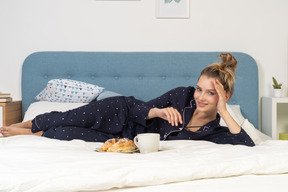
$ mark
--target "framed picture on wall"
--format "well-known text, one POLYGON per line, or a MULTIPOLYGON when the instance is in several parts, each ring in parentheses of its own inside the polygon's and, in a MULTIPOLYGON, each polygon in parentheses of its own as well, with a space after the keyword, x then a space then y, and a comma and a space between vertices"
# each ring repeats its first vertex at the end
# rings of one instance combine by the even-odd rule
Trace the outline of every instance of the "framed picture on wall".
POLYGON ((189 18, 190 16, 190 0, 156 0, 156 17, 159 18, 189 18))

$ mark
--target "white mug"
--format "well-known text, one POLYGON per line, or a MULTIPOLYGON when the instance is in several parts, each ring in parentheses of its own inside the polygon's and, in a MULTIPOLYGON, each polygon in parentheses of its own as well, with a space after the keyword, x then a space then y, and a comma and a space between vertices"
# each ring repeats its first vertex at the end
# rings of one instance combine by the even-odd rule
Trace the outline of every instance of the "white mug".
POLYGON ((140 151, 140 153, 144 153, 157 152, 159 149, 160 138, 160 134, 156 133, 141 133, 143 134, 139 134, 134 138, 134 142, 136 146, 137 146, 140 151))

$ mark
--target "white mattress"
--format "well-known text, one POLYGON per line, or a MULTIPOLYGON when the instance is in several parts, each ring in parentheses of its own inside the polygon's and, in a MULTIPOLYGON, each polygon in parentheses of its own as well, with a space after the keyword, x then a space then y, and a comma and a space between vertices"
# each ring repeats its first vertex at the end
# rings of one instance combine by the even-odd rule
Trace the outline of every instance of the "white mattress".
POLYGON ((153 186, 143 187, 126 188, 120 189, 115 189, 100 191, 98 192, 136 192, 134 191, 141 192, 189 192, 193 191, 198 192, 213 192, 211 191, 220 192, 246 192, 244 191, 251 192, 273 192, 271 191, 280 192, 287 192, 287 188, 288 174, 280 174, 278 175, 250 175, 238 176, 223 178, 203 179, 192 181, 173 183, 166 184, 153 186))
POLYGON ((89 191, 114 190, 118 188, 124 188, 128 191, 137 188, 137 191, 149 191, 172 190, 179 187, 184 190, 187 186, 198 188, 203 191, 211 189, 217 186, 224 186, 228 190, 234 185, 224 180, 231 181, 237 180, 237 184, 241 188, 245 182, 249 182, 252 177, 256 179, 252 183, 259 183, 263 182, 268 185, 269 178, 278 178, 274 182, 276 186, 284 185, 288 177, 279 174, 288 173, 288 141, 267 140, 254 147, 226 145, 220 145, 205 141, 161 141, 161 151, 156 153, 144 154, 137 153, 131 154, 96 152, 95 149, 100 147, 103 143, 90 143, 78 140, 68 141, 62 141, 36 136, 15 136, 0 139, 0 150, 1 154, 0 163, 0 191, 89 191), (210 188, 206 182, 213 183, 210 188), (254 175, 264 175, 262 177, 254 175))

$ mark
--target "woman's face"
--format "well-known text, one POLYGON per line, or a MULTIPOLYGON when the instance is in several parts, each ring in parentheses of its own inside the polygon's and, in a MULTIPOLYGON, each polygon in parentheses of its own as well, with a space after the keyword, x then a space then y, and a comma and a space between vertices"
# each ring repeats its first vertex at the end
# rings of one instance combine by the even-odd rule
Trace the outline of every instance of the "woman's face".
POLYGON ((196 101, 197 109, 198 111, 207 112, 213 112, 217 111, 217 105, 219 96, 218 95, 215 89, 214 83, 216 79, 214 78, 208 77, 204 75, 201 75, 198 81, 194 95, 195 101, 196 101))

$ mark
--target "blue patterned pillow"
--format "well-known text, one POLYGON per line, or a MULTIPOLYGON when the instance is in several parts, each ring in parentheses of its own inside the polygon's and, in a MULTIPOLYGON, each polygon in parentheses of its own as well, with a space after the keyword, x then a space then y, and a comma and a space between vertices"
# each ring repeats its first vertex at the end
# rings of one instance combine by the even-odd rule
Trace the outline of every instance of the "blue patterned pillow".
POLYGON ((99 94, 103 92, 104 88, 99 86, 79 81, 67 79, 51 79, 47 84, 46 88, 45 88, 34 98, 37 100, 41 101, 60 102, 81 103, 86 103, 90 102, 95 99, 99 94))

